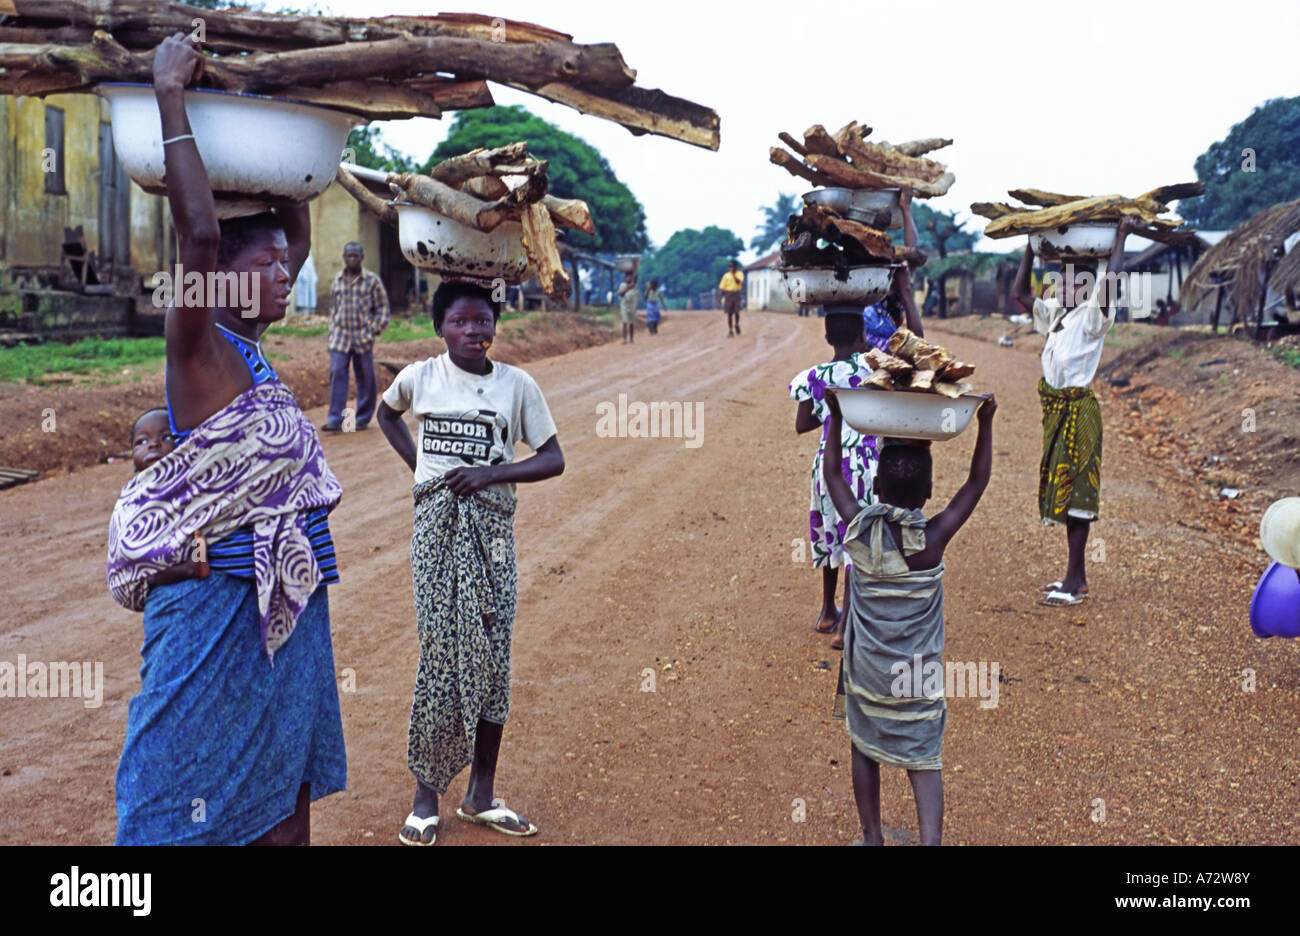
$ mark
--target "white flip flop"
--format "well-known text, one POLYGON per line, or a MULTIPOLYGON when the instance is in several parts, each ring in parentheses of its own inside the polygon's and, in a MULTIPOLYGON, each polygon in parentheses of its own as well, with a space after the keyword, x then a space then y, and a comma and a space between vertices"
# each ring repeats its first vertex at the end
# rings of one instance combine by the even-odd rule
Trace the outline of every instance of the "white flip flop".
POLYGON ((456 809, 458 818, 473 824, 486 826, 504 834, 521 837, 531 836, 539 831, 537 827, 514 811, 502 805, 474 814, 468 814, 461 808, 456 809), (517 826, 527 822, 528 829, 524 830, 507 827, 501 824, 503 820, 512 820, 517 826))
MULTIPOLYGON (((1055 581, 1041 587, 1040 592, 1046 595, 1054 592, 1061 591, 1063 586, 1063 581, 1055 581)), ((1089 597, 1089 592, 1081 592, 1076 596, 1081 599, 1085 599, 1089 597)))
POLYGON ((437 828, 440 817, 436 815, 425 818, 417 817, 412 811, 404 822, 404 827, 416 828, 422 838, 414 840, 405 837, 399 829, 398 839, 403 845, 417 846, 431 846, 437 843, 437 828), (431 826, 435 829, 433 840, 428 842, 423 842, 423 835, 431 826))
POLYGON ((1040 603, 1049 606, 1056 607, 1073 606, 1083 603, 1084 597, 1075 595, 1059 590, 1053 590, 1044 597, 1040 603))

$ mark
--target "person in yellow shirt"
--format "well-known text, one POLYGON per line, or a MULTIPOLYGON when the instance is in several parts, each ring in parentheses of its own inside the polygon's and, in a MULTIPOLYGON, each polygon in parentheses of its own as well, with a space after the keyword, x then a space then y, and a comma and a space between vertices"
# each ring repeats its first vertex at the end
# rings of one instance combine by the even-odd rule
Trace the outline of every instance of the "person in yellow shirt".
POLYGON ((727 316, 729 337, 740 334, 740 327, 739 320, 741 304, 741 292, 744 281, 744 275, 739 269, 739 263, 735 260, 730 260, 728 271, 722 276, 718 289, 723 293, 723 306, 727 316))

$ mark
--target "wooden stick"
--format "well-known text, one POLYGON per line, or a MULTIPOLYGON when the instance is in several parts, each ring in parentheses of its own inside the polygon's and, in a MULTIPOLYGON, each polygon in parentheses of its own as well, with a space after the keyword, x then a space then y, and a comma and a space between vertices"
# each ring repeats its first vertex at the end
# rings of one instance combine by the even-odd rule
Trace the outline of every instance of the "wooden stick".
POLYGON ((365 208, 375 214, 384 222, 394 227, 398 225, 397 212, 393 207, 371 191, 359 180, 347 170, 340 166, 338 170, 337 181, 347 191, 365 208))
POLYGON ((528 91, 546 99, 571 107, 582 113, 610 120, 622 125, 635 135, 650 133, 671 138, 716 151, 720 143, 720 121, 715 111, 657 90, 629 87, 610 90, 587 87, 579 88, 566 83, 556 82, 532 88, 508 81, 501 81, 506 85, 528 91))
POLYGON ((276 96, 352 112, 373 119, 401 119, 419 116, 438 119, 443 112, 435 97, 410 85, 399 85, 380 80, 337 81, 319 87, 303 86, 291 86, 280 90, 276 96))
POLYGON ((778 147, 770 147, 769 156, 772 163, 785 169, 793 175, 803 178, 819 186, 836 186, 841 184, 825 173, 816 171, 807 166, 785 150, 778 147))
POLYGON ((570 280, 560 257, 556 240, 556 232, 548 210, 541 204, 530 204, 525 208, 522 217, 524 247, 530 259, 536 268, 539 281, 544 292, 552 299, 558 301, 566 300, 569 295, 570 280))
POLYGON ((1082 199, 1086 196, 1076 196, 1060 194, 1033 189, 1018 189, 1009 191, 1009 195, 1026 204, 1047 207, 1051 207, 1082 199))
POLYGON ((781 131, 778 135, 780 140, 801 157, 806 157, 808 153, 807 149, 791 135, 787 132, 781 131))
POLYGON ((1091 217, 1096 211, 1121 205, 1130 200, 1121 195, 1108 195, 1076 200, 1065 204, 1036 210, 1029 210, 1003 216, 992 221, 985 227, 985 235, 992 238, 1006 237, 1036 232, 1058 226, 1077 222, 1091 217))

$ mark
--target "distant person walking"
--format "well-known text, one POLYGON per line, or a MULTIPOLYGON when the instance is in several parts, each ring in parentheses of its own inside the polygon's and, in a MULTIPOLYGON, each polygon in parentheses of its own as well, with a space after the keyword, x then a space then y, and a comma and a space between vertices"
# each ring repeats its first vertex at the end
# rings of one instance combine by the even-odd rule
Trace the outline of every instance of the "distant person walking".
POLYGON ((374 340, 387 326, 390 315, 389 301, 383 283, 377 275, 362 266, 363 248, 358 242, 346 244, 343 252, 344 268, 334 277, 330 298, 330 327, 328 341, 330 357, 330 402, 327 420, 321 429, 332 432, 342 431, 349 386, 349 364, 355 373, 357 390, 356 430, 367 428, 377 405, 376 381, 373 357, 374 340))
POLYGON ((623 343, 634 343, 634 325, 638 299, 637 281, 636 272, 628 272, 623 283, 618 286, 620 313, 622 323, 623 343))
POLYGON ((718 287, 723 294, 723 307, 727 316, 728 326, 728 336, 739 335, 740 331, 741 292, 744 281, 744 275, 739 269, 739 263, 735 260, 731 260, 727 272, 723 275, 718 287))
POLYGON ((648 329, 651 335, 656 335, 661 317, 661 313, 663 298, 659 288, 657 279, 652 279, 646 291, 646 319, 648 329))

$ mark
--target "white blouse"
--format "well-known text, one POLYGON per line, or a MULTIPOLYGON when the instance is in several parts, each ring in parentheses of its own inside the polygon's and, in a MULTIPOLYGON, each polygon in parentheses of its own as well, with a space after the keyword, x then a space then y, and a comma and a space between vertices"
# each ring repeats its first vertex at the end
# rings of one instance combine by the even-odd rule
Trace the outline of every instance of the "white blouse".
POLYGON ((1102 311, 1097 301, 1097 289, 1087 302, 1071 310, 1062 308, 1057 299, 1035 299, 1033 307, 1034 330, 1047 336, 1042 358, 1043 375, 1049 385, 1057 389, 1089 386, 1098 368, 1106 335, 1115 321, 1115 307, 1102 311))

